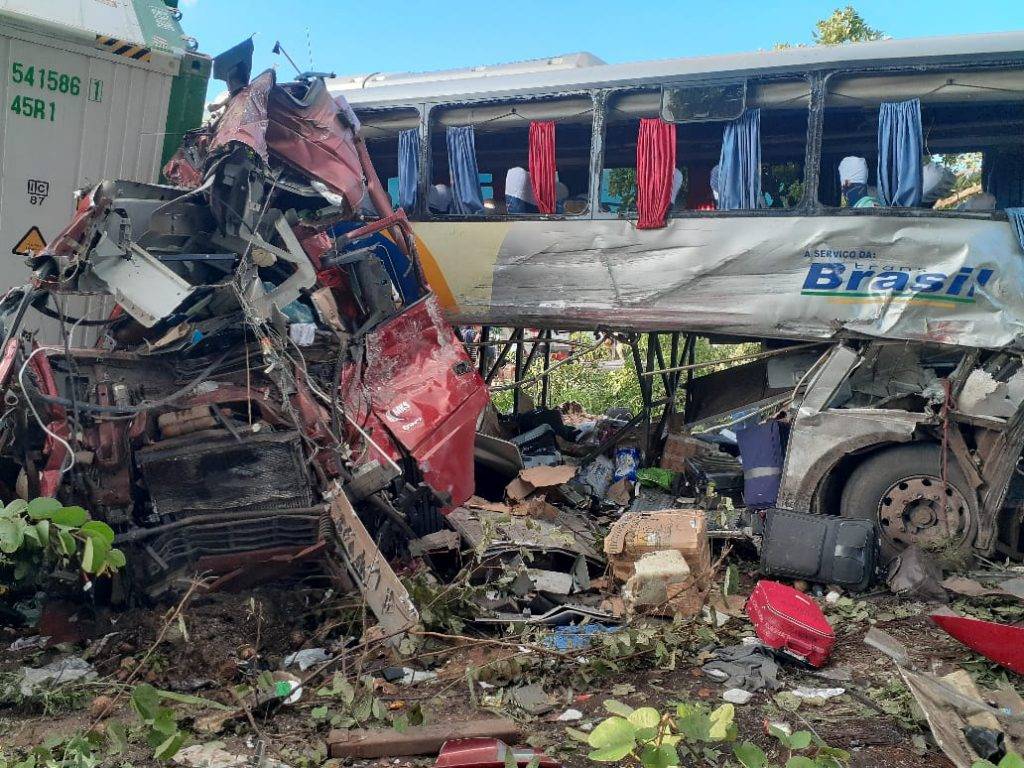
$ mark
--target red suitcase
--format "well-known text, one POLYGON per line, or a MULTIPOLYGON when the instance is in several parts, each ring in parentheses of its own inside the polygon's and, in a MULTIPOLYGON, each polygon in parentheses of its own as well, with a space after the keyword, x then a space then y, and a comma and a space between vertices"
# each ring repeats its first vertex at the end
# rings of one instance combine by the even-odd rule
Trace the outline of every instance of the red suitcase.
POLYGON ((817 604, 812 598, 793 588, 773 581, 760 580, 747 601, 746 609, 758 636, 765 645, 816 667, 824 665, 835 643, 835 633, 817 604))

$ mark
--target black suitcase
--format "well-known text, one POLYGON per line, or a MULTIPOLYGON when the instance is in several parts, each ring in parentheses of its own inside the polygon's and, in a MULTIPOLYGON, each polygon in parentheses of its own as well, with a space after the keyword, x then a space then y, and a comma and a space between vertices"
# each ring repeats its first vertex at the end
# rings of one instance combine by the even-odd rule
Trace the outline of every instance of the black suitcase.
POLYGON ((793 512, 777 509, 768 509, 766 515, 759 568, 763 574, 843 586, 852 591, 860 591, 869 587, 876 575, 878 536, 873 521, 793 512))

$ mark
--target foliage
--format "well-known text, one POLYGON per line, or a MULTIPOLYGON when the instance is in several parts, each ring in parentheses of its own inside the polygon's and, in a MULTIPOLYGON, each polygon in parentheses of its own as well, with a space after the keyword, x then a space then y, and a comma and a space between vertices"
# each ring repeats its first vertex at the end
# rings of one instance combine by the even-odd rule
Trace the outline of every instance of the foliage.
MULTIPOLYGON (((145 727, 146 741, 153 750, 153 756, 159 760, 167 760, 174 756, 184 743, 185 735, 179 728, 174 710, 161 704, 161 693, 150 684, 139 684, 132 692, 131 700, 133 708, 145 727)), ((112 723, 109 727, 114 728, 116 734, 124 744, 127 744, 127 735, 122 731, 117 733, 117 724, 112 723)))
POLYGON ((995 764, 988 760, 980 760, 976 761, 972 764, 972 768, 1024 768, 1024 758, 1014 753, 1009 753, 1001 759, 999 763, 995 764))
POLYGON ((95 733, 85 734, 78 733, 68 737, 51 737, 21 757, 9 756, 0 747, 0 768, 95 768, 103 763, 101 736, 95 733))
POLYGON ((58 500, 44 497, 27 502, 21 499, 14 500, 0 510, 0 574, 8 572, 15 583, 34 582, 57 567, 66 568, 74 564, 87 574, 99 576, 115 572, 125 566, 125 553, 113 546, 115 534, 108 524, 92 519, 87 511, 78 506, 63 506, 58 500))
POLYGON ((885 37, 884 33, 869 26, 859 12, 852 5, 848 5, 844 8, 834 10, 830 16, 817 22, 812 35, 815 45, 833 45, 850 42, 861 42, 879 40, 885 37))
MULTIPOLYGON (((738 729, 734 721, 735 713, 733 704, 724 704, 713 710, 699 704, 678 703, 674 712, 660 712, 652 707, 633 708, 614 700, 606 700, 603 705, 612 715, 599 723, 589 734, 567 728, 569 736, 590 746, 588 758, 594 762, 649 768, 669 768, 673 766, 718 762, 723 744, 731 744, 734 757, 744 768, 769 768, 772 764, 764 751, 750 741, 736 744, 738 729)), ((790 734, 775 726, 770 726, 770 732, 778 741, 784 756, 786 768, 840 768, 848 763, 849 755, 844 751, 830 747, 805 730, 790 734)))
POLYGON ((339 728, 351 728, 375 722, 391 723, 388 707, 375 693, 373 677, 360 677, 353 686, 342 672, 336 672, 333 676, 331 683, 316 692, 319 697, 329 700, 330 704, 322 704, 314 708, 310 714, 316 722, 329 722, 331 726, 339 728))
MULTIPOLYGON (((812 33, 814 45, 834 45, 851 42, 863 42, 884 39, 886 35, 881 31, 870 27, 858 11, 852 5, 848 5, 844 8, 837 8, 826 18, 818 20, 812 33)), ((788 43, 780 43, 773 46, 776 50, 794 47, 788 43)))
POLYGON ((609 198, 619 198, 618 211, 621 217, 636 210, 637 189, 636 184, 636 168, 615 168, 609 170, 607 190, 609 198))
MULTIPOLYGON (((587 414, 602 414, 612 407, 625 407, 635 414, 642 409, 643 399, 634 361, 628 346, 619 343, 618 352, 609 344, 600 347, 589 355, 555 369, 549 376, 549 403, 556 404, 567 402, 578 402, 587 414)), ((698 376, 729 367, 729 363, 720 363, 721 360, 758 351, 760 347, 755 343, 729 344, 714 344, 702 337, 697 340, 694 362, 708 366, 694 370, 694 375, 698 376)), ((493 400, 499 411, 511 411, 512 395, 508 390, 494 393, 493 400)), ((593 335, 585 332, 574 332, 569 337, 575 342, 586 345, 593 344, 593 335)), ((663 357, 668 362, 671 352, 671 339, 663 334, 659 339, 663 357)), ((655 400, 663 398, 665 394, 662 378, 655 375, 653 394, 655 400)), ((525 386, 524 391, 539 402, 540 383, 525 386)), ((638 342, 641 359, 646 359, 648 341, 645 335, 638 342)), ((538 367, 532 370, 535 374, 540 372, 538 367)))

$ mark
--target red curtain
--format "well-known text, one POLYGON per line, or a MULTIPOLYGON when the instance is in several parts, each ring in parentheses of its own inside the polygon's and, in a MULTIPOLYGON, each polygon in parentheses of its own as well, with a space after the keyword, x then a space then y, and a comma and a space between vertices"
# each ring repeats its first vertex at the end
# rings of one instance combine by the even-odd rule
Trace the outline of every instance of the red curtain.
POLYGON ((670 203, 672 180, 676 157, 676 127, 674 123, 668 123, 658 118, 643 118, 640 122, 637 144, 636 175, 638 221, 637 226, 640 230, 665 227, 666 216, 670 203))
POLYGON ((550 121, 531 121, 529 131, 529 169, 531 184, 537 206, 541 214, 552 214, 556 210, 555 122, 550 121))

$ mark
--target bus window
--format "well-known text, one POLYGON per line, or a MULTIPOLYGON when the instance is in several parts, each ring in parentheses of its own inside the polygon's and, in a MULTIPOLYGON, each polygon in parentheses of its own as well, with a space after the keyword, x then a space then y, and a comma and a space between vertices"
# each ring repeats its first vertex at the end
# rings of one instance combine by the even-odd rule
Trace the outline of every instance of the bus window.
POLYGON ((920 101, 920 182, 911 179, 917 209, 984 211, 1024 204, 1024 91, 1019 68, 831 76, 827 83, 818 200, 826 206, 868 208, 886 204, 878 188, 879 111, 881 103, 920 101))
MULTIPOLYGON (((359 117, 362 124, 362 132, 368 151, 379 176, 381 183, 389 194, 393 207, 399 207, 399 136, 403 131, 418 130, 420 119, 418 110, 411 108, 395 109, 360 113, 359 117)), ((369 215, 372 211, 372 206, 367 206, 365 212, 369 215)), ((412 210, 407 210, 406 214, 413 214, 412 210)))
POLYGON ((434 109, 431 113, 431 148, 432 166, 431 183, 435 189, 432 213, 439 215, 456 213, 452 205, 445 206, 444 201, 451 192, 447 128, 471 126, 483 215, 541 216, 541 208, 535 198, 533 181, 530 177, 530 127, 532 122, 553 122, 555 166, 554 215, 580 215, 588 213, 589 169, 593 114, 592 102, 589 95, 565 98, 497 103, 434 109))
MULTIPOLYGON (((795 207, 803 198, 804 170, 810 85, 805 79, 787 79, 767 82, 751 81, 748 85, 747 110, 760 109, 761 192, 756 208, 785 209, 795 207)), ((635 213, 635 173, 637 136, 640 118, 661 116, 662 89, 651 89, 620 94, 608 100, 604 164, 601 180, 601 210, 629 217, 635 213)), ((703 121, 676 124, 676 171, 673 183, 674 197, 670 211, 715 211, 719 206, 716 195, 724 132, 728 121, 703 121)))

